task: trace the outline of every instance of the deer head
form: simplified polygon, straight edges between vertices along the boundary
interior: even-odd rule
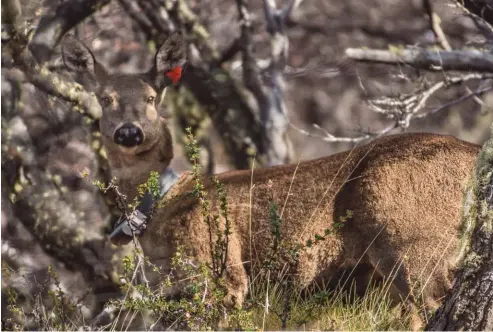
[[[164,117],[160,114],[161,104],[165,95],[166,87],[180,80],[183,67],[186,63],[186,45],[180,33],[173,33],[169,37],[157,51],[152,68],[147,72],[139,74],[111,74],[97,61],[88,47],[78,40],[72,37],[66,37],[62,45],[62,55],[65,66],[74,76],[75,80],[97,96],[103,111],[99,124],[103,144],[106,150],[112,175],[117,177],[119,184],[123,186],[123,192],[132,199],[135,195],[137,185],[146,181],[151,170],[162,172],[169,164],[173,156],[171,136]]]

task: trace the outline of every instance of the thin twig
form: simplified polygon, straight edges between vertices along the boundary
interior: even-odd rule
[[[290,126],[301,134],[310,137],[315,137],[330,143],[336,142],[357,143],[367,139],[376,138],[387,134],[398,127],[403,130],[408,128],[413,120],[423,118],[443,110],[453,105],[457,104],[475,96],[481,95],[489,91],[493,90],[493,85],[480,88],[455,100],[423,113],[419,113],[425,106],[428,99],[438,91],[451,85],[460,84],[472,80],[486,80],[493,79],[493,74],[473,74],[445,78],[447,79],[436,83],[430,87],[418,93],[406,96],[388,97],[382,97],[367,101],[368,105],[372,111],[384,115],[388,118],[395,121],[391,124],[378,132],[368,132],[360,131],[360,135],[353,137],[336,136],[330,133],[316,124],[312,124],[314,128],[323,134],[312,133],[298,127],[290,121]]]
[[[32,53],[38,63],[42,64],[50,58],[54,49],[69,30],[101,8],[110,3],[110,0],[73,0],[61,2],[57,8],[49,12],[42,17],[31,41],[29,45],[29,49]]]
[[[416,115],[414,118],[417,119],[423,118],[436,113],[442,110],[471,98],[473,98],[483,94],[489,91],[493,90],[493,86],[490,86],[485,88],[476,90],[477,91],[472,92],[457,99],[442,105],[430,111]]]
[[[445,50],[451,51],[452,49],[446,37],[444,32],[441,27],[441,20],[439,16],[434,12],[433,7],[431,0],[423,0],[423,5],[428,16],[430,22],[430,26],[438,41]]]
[[[482,30],[482,32],[486,34],[486,37],[490,37],[490,39],[493,35],[493,28],[492,24],[493,22],[479,15],[471,10],[475,8],[467,8],[464,4],[463,0],[456,0],[455,5],[459,8],[460,8],[469,16],[470,16],[476,25],[476,26]],[[491,18],[492,9],[491,8],[488,10],[488,14],[489,12],[488,18]],[[482,8],[481,8],[481,4],[478,8],[479,9],[487,9],[486,7]]]
[[[437,13],[433,10],[433,6],[430,0],[423,0],[423,5],[427,13],[430,22],[430,26],[438,41],[441,45],[446,51],[452,51],[452,48],[441,26],[441,20]],[[480,107],[484,106],[482,102],[477,96],[473,95],[474,100]],[[473,93],[467,85],[465,90],[469,93]]]

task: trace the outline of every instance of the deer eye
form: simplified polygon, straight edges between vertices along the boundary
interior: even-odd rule
[[[148,97],[146,102],[149,104],[153,104],[155,99],[155,97],[153,96],[149,96],[151,97]]]
[[[111,97],[107,96],[106,96],[102,98],[101,101],[103,105],[103,106],[107,106],[111,105],[113,100],[112,99]]]

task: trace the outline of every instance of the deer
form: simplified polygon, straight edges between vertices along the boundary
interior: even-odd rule
[[[321,234],[350,210],[351,216],[338,231],[327,235],[324,241],[301,252],[295,276],[296,283],[304,287],[333,276],[341,269],[367,264],[376,275],[389,279],[396,294],[414,307],[419,296],[428,308],[437,308],[441,299],[451,287],[453,272],[457,265],[460,236],[463,195],[468,186],[480,147],[450,136],[425,133],[403,133],[384,136],[345,152],[293,164],[225,172],[216,176],[223,186],[227,199],[231,233],[229,237],[225,277],[227,292],[225,303],[231,306],[241,306],[247,295],[251,268],[265,256],[264,250],[272,240],[269,217],[269,202],[276,202],[280,207],[281,229],[284,239],[305,244],[315,233]],[[65,38],[62,49],[63,61],[75,80],[97,96],[103,110],[99,126],[111,173],[116,179],[121,192],[131,200],[137,197],[137,186],[146,182],[151,171],[166,174],[173,156],[172,139],[166,118],[161,113],[166,88],[180,80],[183,69],[187,62],[187,45],[180,33],[172,33],[157,51],[151,70],[141,74],[112,74],[99,64],[88,47],[74,38]],[[144,253],[151,261],[165,270],[170,268],[170,261],[179,246],[198,262],[211,262],[211,248],[207,227],[198,198],[181,194],[193,191],[194,181],[190,174],[184,174],[178,179],[174,178],[167,194],[180,198],[165,201],[154,213],[138,239]],[[218,211],[218,198],[210,180],[203,180],[214,211]],[[424,287],[416,291],[416,282]]]

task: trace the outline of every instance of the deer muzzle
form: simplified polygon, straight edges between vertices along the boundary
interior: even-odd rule
[[[115,131],[113,139],[116,144],[121,145],[127,147],[134,147],[141,144],[143,141],[144,136],[142,130],[134,124],[130,123],[125,123]]]

